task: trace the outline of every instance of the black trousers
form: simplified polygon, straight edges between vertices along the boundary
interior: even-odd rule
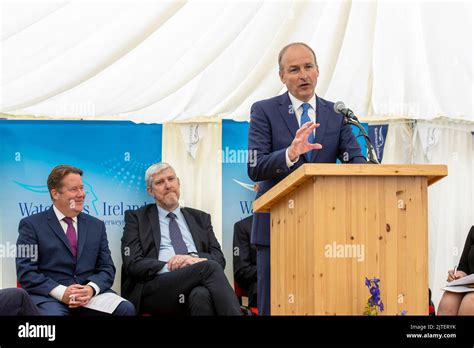
[[[0,290],[0,315],[12,315],[16,316],[21,315],[39,315],[38,309],[31,299],[28,294],[24,289],[18,288],[10,288],[6,289]]]
[[[211,260],[207,260],[173,271],[158,275],[152,280],[146,283],[144,287],[141,306],[143,312],[158,315],[170,315],[174,316],[185,315],[242,315],[239,303],[236,296],[225,275],[221,265],[216,262]]]

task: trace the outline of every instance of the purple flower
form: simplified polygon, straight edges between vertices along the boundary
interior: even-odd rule
[[[380,289],[379,287],[380,279],[374,277],[373,279],[368,279],[366,276],[365,280],[365,284],[368,288],[371,295],[371,296],[368,300],[368,305],[371,307],[378,307],[381,312],[384,311],[384,306],[382,300],[381,302],[380,293]]]

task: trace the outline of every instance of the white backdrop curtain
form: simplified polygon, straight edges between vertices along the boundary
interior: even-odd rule
[[[298,1],[88,1],[28,2],[16,1],[2,1],[2,96],[0,111],[10,115],[25,115],[55,118],[103,118],[128,119],[139,122],[161,123],[173,120],[188,120],[202,115],[248,121],[250,105],[255,101],[278,94],[284,89],[278,77],[277,54],[284,45],[293,41],[305,41],[316,50],[320,71],[317,93],[333,100],[342,100],[365,120],[408,118],[431,119],[441,116],[473,121],[472,52],[472,1],[464,1]]]
[[[448,168],[448,176],[429,187],[428,214],[429,248],[429,282],[436,308],[442,295],[441,289],[446,283],[447,271],[458,264],[466,238],[470,228],[474,223],[474,162],[474,145],[473,136],[469,127],[451,122],[414,122],[406,123],[401,122],[389,125],[383,160],[384,164],[392,163],[423,164],[446,164]]]
[[[205,211],[211,215],[214,233],[222,246],[222,184],[222,168],[219,158],[219,153],[221,149],[221,122],[209,122],[205,123],[168,123],[163,126],[162,160],[172,165],[175,169],[181,184],[181,205]]]

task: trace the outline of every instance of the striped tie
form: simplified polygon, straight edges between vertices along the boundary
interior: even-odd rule
[[[188,250],[182,236],[182,234],[178,225],[176,221],[176,215],[171,212],[166,216],[170,219],[169,224],[169,229],[170,239],[176,255],[184,255],[188,254]]]

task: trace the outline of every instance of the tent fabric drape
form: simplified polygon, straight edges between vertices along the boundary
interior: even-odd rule
[[[342,100],[366,121],[406,118],[433,119],[441,116],[474,122],[472,76],[472,3],[468,1],[454,2],[398,1],[208,1],[142,1],[117,2],[40,2],[30,7],[11,1],[2,4],[2,90],[1,111],[11,117],[28,115],[37,117],[94,119],[101,118],[125,119],[137,122],[156,123],[192,120],[197,117],[213,117],[248,120],[250,107],[253,102],[276,95],[285,90],[278,76],[277,56],[280,49],[289,42],[304,41],[313,47],[317,53],[320,75],[316,93],[331,100]]]
[[[219,160],[219,154],[221,149],[222,129],[221,121],[210,123],[188,123],[184,124],[168,123],[163,126],[162,155],[162,160],[173,166],[180,180],[181,194],[180,205],[202,210],[211,215],[214,232],[222,246],[222,166]]]
[[[474,204],[474,138],[472,133],[464,127],[448,122],[417,122],[416,124],[410,123],[396,123],[390,125],[384,152],[383,163],[412,164],[446,164],[448,168],[448,176],[428,188],[429,280],[434,302],[437,307],[442,294],[441,288],[445,285],[448,271],[458,264],[468,232],[474,221],[474,212],[472,208]]]

